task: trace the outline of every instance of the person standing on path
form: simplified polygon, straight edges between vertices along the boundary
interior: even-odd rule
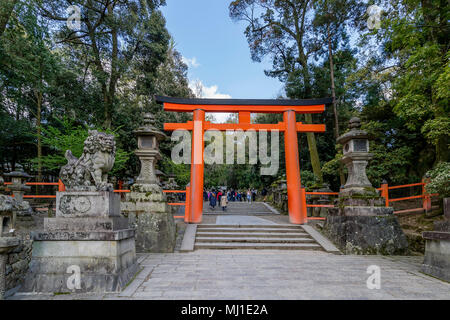
[[[211,209],[214,210],[217,202],[216,203],[217,199],[216,201],[216,195],[214,190],[212,190],[209,198],[209,204]]]
[[[247,200],[250,204],[252,201],[252,193],[250,189],[248,189],[247,194]]]
[[[226,195],[222,195],[220,201],[221,206],[223,211],[225,211],[227,206],[227,197]]]
[[[217,198],[216,196],[217,202],[220,202],[222,195],[224,195],[220,189],[217,193]]]

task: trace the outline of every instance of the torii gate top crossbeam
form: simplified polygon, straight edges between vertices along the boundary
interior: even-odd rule
[[[295,111],[297,113],[322,113],[325,109],[325,105],[332,102],[332,98],[290,100],[292,99],[218,99],[178,98],[159,96],[155,96],[156,102],[164,105],[164,111],[191,112],[198,109],[202,109],[206,112],[225,112],[230,113],[240,112],[263,113],[282,113],[289,110]]]

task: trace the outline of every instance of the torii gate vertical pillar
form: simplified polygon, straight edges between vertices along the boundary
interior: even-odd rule
[[[204,167],[203,157],[204,145],[203,137],[205,117],[205,111],[197,108],[193,113],[193,120],[194,122],[192,138],[191,174],[190,183],[189,202],[188,200],[189,207],[189,211],[188,223],[201,223],[203,206],[203,189]]]
[[[301,199],[301,183],[298,148],[298,141],[296,125],[296,112],[292,110],[284,112],[283,116],[285,125],[285,150],[286,172],[287,183],[288,201],[288,210],[290,222],[294,224],[302,224],[306,223],[306,210],[305,203]]]

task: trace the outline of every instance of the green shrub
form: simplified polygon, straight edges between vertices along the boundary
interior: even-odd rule
[[[427,193],[438,193],[439,197],[443,198],[450,197],[450,162],[441,162],[433,169],[427,172],[427,176],[429,176],[431,180],[426,186]]]

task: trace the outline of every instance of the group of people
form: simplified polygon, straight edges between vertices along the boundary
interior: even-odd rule
[[[211,209],[214,210],[217,204],[221,206],[223,211],[225,211],[227,206],[228,202],[235,202],[235,201],[239,202],[246,201],[250,203],[255,201],[258,191],[255,189],[250,189],[250,188],[246,191],[238,191],[231,189],[227,191],[224,189],[218,189],[218,192],[213,188],[208,191],[205,188],[203,195],[204,201],[208,201]],[[261,193],[264,198],[264,202],[266,199],[267,191],[264,187]]]

